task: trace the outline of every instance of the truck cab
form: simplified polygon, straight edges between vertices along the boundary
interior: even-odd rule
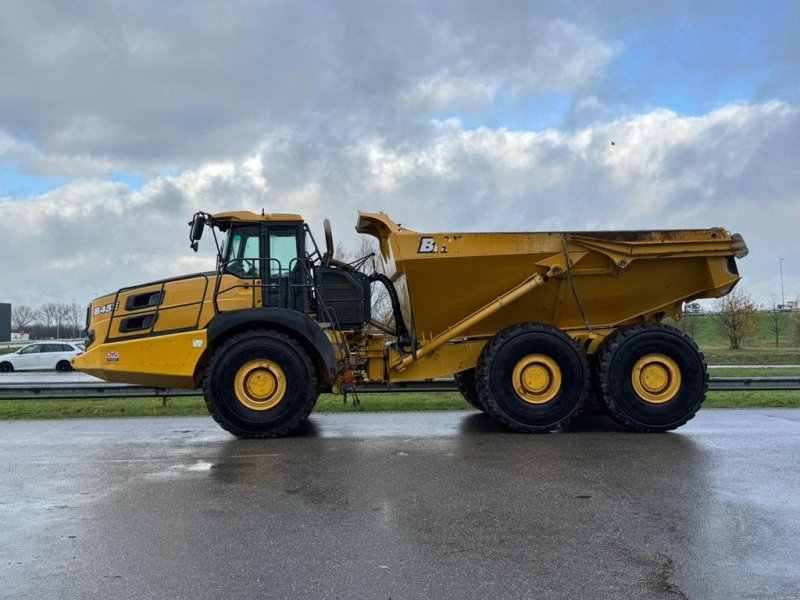
[[[258,215],[247,212],[233,212],[214,215],[209,219],[224,235],[223,242],[219,247],[217,268],[221,277],[228,275],[238,280],[229,284],[238,288],[242,281],[249,281],[258,288],[255,305],[279,307],[309,313],[312,294],[312,256],[317,247],[300,214],[287,214]],[[312,252],[307,252],[306,247],[311,247]],[[233,288],[227,285],[224,290]]]

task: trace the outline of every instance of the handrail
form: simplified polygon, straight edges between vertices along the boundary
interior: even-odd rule
[[[290,292],[300,289],[315,291],[316,287],[311,273],[303,259],[291,258],[288,268],[283,268],[281,260],[273,258],[243,258],[230,260],[220,264],[218,271],[218,278],[214,293],[215,314],[219,313],[218,299],[220,295],[224,294],[234,289],[247,287],[252,290],[253,298],[250,306],[254,308],[258,306],[256,294],[257,290],[277,295],[277,300],[273,305],[283,308],[292,308],[289,304]],[[231,263],[249,263],[251,275],[246,278],[236,273],[226,269]],[[220,289],[222,276],[227,274],[250,283],[239,283]],[[292,283],[292,272],[304,274],[306,283]],[[294,271],[299,264],[303,271]],[[264,266],[270,267],[265,270]]]

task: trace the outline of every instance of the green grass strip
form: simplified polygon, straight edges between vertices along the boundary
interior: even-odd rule
[[[160,398],[69,399],[61,400],[13,400],[0,402],[0,420],[86,418],[208,415],[205,405],[201,397],[174,397],[163,402]],[[314,412],[322,413],[410,411],[429,410],[469,410],[469,406],[458,393],[410,393],[391,394],[360,394],[360,406],[352,406],[352,395],[345,404],[340,396],[322,395]],[[800,408],[800,391],[749,392],[710,392],[704,406],[711,408]]]

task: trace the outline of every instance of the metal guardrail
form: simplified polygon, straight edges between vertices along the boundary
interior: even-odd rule
[[[138,386],[129,384],[116,384],[99,381],[93,382],[59,383],[13,383],[0,385],[0,400],[25,399],[56,399],[79,398],[90,399],[109,398],[198,396],[202,394],[201,390],[168,389]],[[714,377],[710,379],[709,390],[714,391],[777,391],[800,390],[800,377]],[[433,381],[399,383],[391,385],[383,384],[365,384],[356,388],[357,393],[379,393],[422,392],[429,393],[458,391],[452,379],[431,380]]]
[[[709,384],[709,390],[714,391],[773,391],[800,390],[800,377],[711,377]]]

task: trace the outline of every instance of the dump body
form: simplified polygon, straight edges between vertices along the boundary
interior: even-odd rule
[[[417,338],[423,343],[443,333],[464,317],[472,314],[537,273],[543,275],[554,268],[560,275],[470,326],[462,337],[490,337],[511,324],[530,321],[553,325],[564,331],[607,330],[625,324],[650,321],[680,313],[683,302],[726,295],[740,278],[733,257],[747,253],[742,239],[720,228],[691,230],[542,233],[420,233],[403,228],[382,214],[360,213],[356,231],[377,237],[384,269],[397,288],[405,321],[412,324]]]

